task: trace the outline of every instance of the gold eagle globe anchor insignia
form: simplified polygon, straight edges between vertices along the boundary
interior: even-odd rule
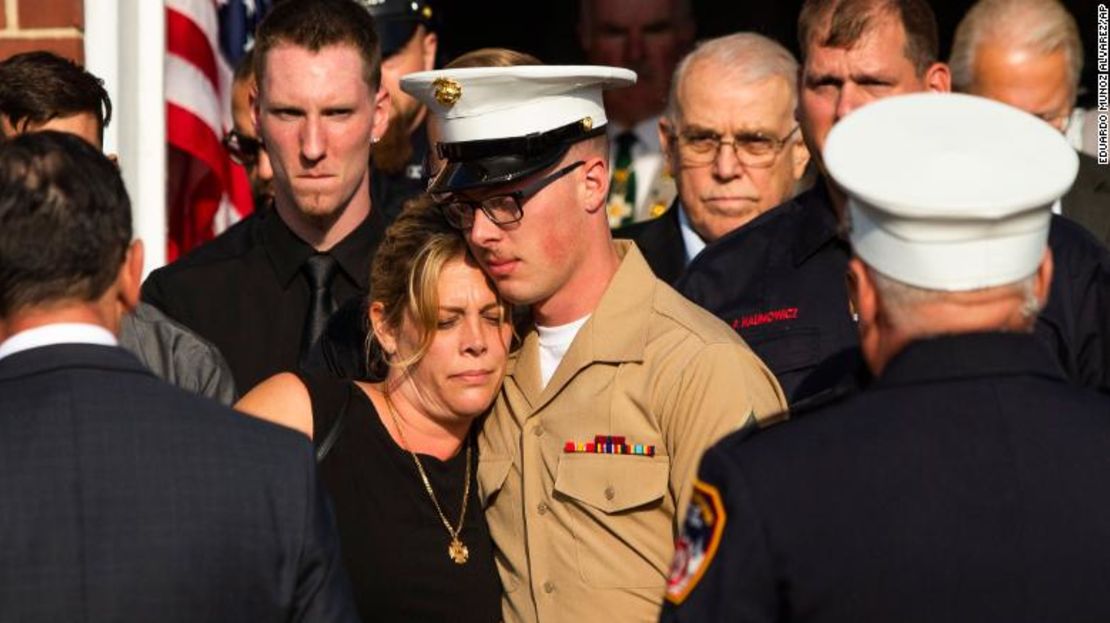
[[[462,92],[462,86],[455,80],[448,78],[438,78],[433,82],[434,96],[437,102],[444,106],[452,106],[460,99]]]

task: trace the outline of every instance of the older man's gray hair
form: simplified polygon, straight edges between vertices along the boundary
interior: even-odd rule
[[[957,91],[968,91],[973,87],[976,55],[983,44],[993,42],[1015,49],[1024,49],[1043,54],[1051,54],[1063,49],[1069,71],[1068,82],[1073,100],[1076,95],[1083,64],[1082,45],[1075,19],[1058,0],[980,0],[968,12],[957,27],[949,64],[951,69],[953,86]]]
[[[666,117],[672,120],[680,120],[682,114],[680,96],[682,85],[690,69],[703,63],[713,63],[722,74],[721,79],[722,88],[734,88],[741,85],[748,85],[775,76],[783,78],[790,89],[791,111],[797,106],[797,83],[798,63],[794,56],[782,45],[764,36],[749,32],[743,32],[703,41],[678,64],[672,79],[666,112]]]

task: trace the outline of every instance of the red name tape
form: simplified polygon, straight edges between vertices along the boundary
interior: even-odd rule
[[[734,319],[731,323],[733,329],[738,330],[771,323],[795,319],[798,317],[799,311],[797,307],[790,307],[753,314]]]

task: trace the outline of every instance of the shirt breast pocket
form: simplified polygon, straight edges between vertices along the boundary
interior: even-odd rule
[[[669,493],[669,458],[664,456],[565,454],[560,457],[554,487],[557,500],[564,503],[570,515],[580,575],[587,584],[603,588],[663,588],[673,549],[673,523],[674,504]]]
[[[741,332],[741,336],[776,376],[809,368],[818,365],[820,357],[820,334],[818,329],[811,327],[805,328],[791,327],[789,328],[777,328],[773,330]]]
[[[513,563],[520,556],[507,556],[502,549],[524,548],[523,539],[517,528],[517,520],[514,514],[519,508],[519,503],[515,503],[508,496],[509,491],[503,490],[513,466],[512,459],[507,457],[489,457],[480,455],[477,476],[479,498],[485,513],[491,536],[495,544],[495,559],[503,589],[506,593],[515,591],[519,587],[522,570],[516,569]]]

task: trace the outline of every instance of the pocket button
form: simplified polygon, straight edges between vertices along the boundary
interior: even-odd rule
[[[607,500],[613,500],[615,496],[615,490],[612,486],[608,486],[604,491],[604,495]]]

